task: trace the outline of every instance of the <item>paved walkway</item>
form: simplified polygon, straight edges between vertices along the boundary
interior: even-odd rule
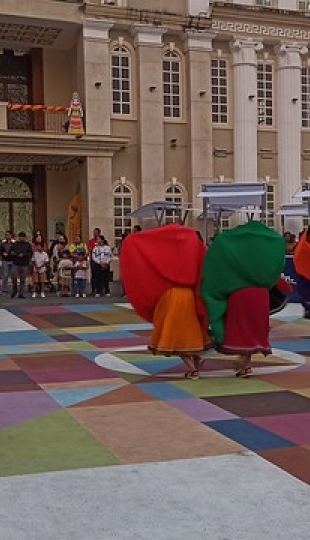
[[[301,308],[294,304],[272,319],[273,356],[266,358],[256,357],[253,376],[246,380],[238,380],[233,375],[231,359],[211,353],[207,355],[200,381],[185,381],[179,358],[154,357],[145,350],[151,326],[140,320],[128,304],[86,300],[64,302],[44,300],[33,303],[29,300],[11,302],[0,311],[0,540],[70,539],[79,540],[142,539],[169,540],[208,539],[212,540],[253,539],[266,537],[308,539],[310,523],[309,503],[310,487],[310,322],[301,318]]]

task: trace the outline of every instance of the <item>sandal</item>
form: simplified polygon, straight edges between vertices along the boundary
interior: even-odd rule
[[[246,378],[250,375],[252,374],[252,370],[251,366],[243,366],[238,369],[236,373],[236,377],[242,378]]]
[[[193,370],[195,371],[189,371],[184,374],[184,377],[188,379],[194,380],[198,380],[199,378],[199,374],[197,370]]]
[[[203,359],[198,355],[193,355],[193,359],[195,366],[196,370],[199,371],[200,367],[202,367],[202,365],[204,361],[204,359]]]

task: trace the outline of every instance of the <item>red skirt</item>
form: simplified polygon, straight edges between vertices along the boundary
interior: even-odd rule
[[[244,288],[235,292],[229,297],[225,322],[225,337],[224,342],[220,347],[221,352],[232,355],[261,353],[265,355],[272,353],[269,342],[269,293],[268,289],[262,288]]]

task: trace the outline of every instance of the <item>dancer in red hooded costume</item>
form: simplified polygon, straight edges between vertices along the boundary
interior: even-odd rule
[[[200,287],[202,265],[206,251],[206,247],[193,229],[173,224],[131,235],[123,242],[120,262],[124,289],[129,300],[139,315],[146,320],[154,325],[149,348],[154,354],[179,355],[182,359],[187,369],[185,376],[194,379],[199,378],[198,370],[200,359],[199,355],[204,349],[212,347],[212,341],[207,332],[208,322],[205,306],[200,297],[199,291]]]

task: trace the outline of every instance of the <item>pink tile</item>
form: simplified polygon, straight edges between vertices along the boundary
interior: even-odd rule
[[[68,312],[63,307],[59,306],[34,306],[32,307],[26,307],[25,310],[28,313],[38,315],[49,315],[56,314],[64,313]]]
[[[117,347],[121,348],[134,346],[147,345],[147,339],[140,337],[142,338],[136,337],[138,338],[113,339],[88,340],[88,343],[92,344],[98,348],[105,349],[116,349]]]
[[[238,418],[237,416],[221,408],[206,401],[201,400],[197,398],[191,398],[187,399],[183,399],[169,400],[168,404],[189,416],[201,422],[205,422],[227,420]]]
[[[302,413],[296,413],[292,414],[247,418],[248,421],[262,428],[272,432],[279,436],[288,440],[298,445],[306,445],[310,444],[310,412],[304,412]]]
[[[115,374],[108,370],[95,365],[90,364],[89,366],[83,367],[62,368],[50,369],[42,368],[44,369],[24,369],[24,370],[30,378],[38,384],[42,384],[59,382],[82,381],[97,379],[102,379],[115,378]]]

